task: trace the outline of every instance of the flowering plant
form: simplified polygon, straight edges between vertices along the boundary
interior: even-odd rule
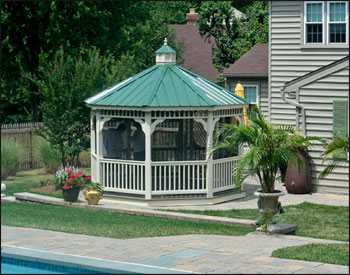
[[[78,168],[73,166],[69,166],[69,167],[62,168],[56,172],[55,178],[56,184],[56,185],[65,190],[74,188],[78,187],[81,189],[83,189],[85,185],[85,181],[88,180],[88,177],[84,177],[82,173]]]

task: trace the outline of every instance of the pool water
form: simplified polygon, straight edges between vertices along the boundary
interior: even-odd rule
[[[19,259],[8,257],[1,257],[1,274],[110,274],[108,273],[104,273],[96,271],[84,269],[65,266],[32,261]]]

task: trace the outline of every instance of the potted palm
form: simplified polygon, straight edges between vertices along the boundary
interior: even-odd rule
[[[86,191],[84,191],[84,195],[86,200],[87,200],[89,205],[97,205],[100,200],[102,197],[103,192],[103,188],[101,184],[97,182],[90,181],[85,185]]]
[[[264,117],[259,109],[256,107],[249,113],[249,126],[228,124],[224,124],[219,128],[215,142],[214,141],[213,151],[223,149],[233,153],[240,146],[247,144],[250,149],[242,155],[240,160],[234,170],[233,173],[236,183],[241,184],[244,179],[248,176],[257,176],[261,188],[254,193],[258,198],[258,206],[261,217],[260,221],[262,225],[261,230],[267,230],[268,226],[272,223],[272,217],[279,212],[283,212],[280,202],[278,202],[279,197],[286,194],[280,190],[275,190],[275,183],[280,164],[283,163],[289,164],[292,160],[298,161],[297,154],[298,150],[290,144],[289,140],[291,135],[295,134],[295,130],[290,126],[283,125],[279,126],[271,125]]]
[[[349,155],[349,142],[350,142],[349,138],[346,134],[338,132],[334,132],[335,139],[331,142],[324,144],[324,152],[322,153],[323,159],[322,163],[329,162],[326,166],[320,173],[318,177],[319,180],[324,178],[332,172],[335,168],[340,167],[347,164],[349,160],[348,153]]]

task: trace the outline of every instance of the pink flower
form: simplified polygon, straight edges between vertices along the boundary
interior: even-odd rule
[[[91,178],[92,177],[88,176],[84,178],[87,180],[91,180]]]
[[[71,178],[73,178],[75,176],[72,174],[68,176]]]
[[[71,173],[70,169],[67,169],[67,172],[68,174]]]
[[[67,181],[63,181],[64,185],[66,182]]]
[[[69,188],[66,186],[64,186],[63,189],[65,189],[65,190]]]
[[[70,177],[69,182],[71,185],[74,179],[72,178],[71,179]]]

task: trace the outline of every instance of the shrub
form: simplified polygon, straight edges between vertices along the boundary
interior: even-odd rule
[[[24,152],[23,146],[15,140],[6,138],[4,138],[1,142],[1,180],[5,179],[9,176],[14,176],[19,169],[19,165]]]
[[[34,157],[40,161],[44,167],[46,172],[52,174],[56,172],[56,170],[58,170],[60,166],[60,155],[59,151],[52,146],[48,141],[43,138],[39,136],[35,136],[34,151]]]
[[[91,167],[91,156],[90,149],[84,151],[79,154],[78,162],[78,166],[81,167]]]

